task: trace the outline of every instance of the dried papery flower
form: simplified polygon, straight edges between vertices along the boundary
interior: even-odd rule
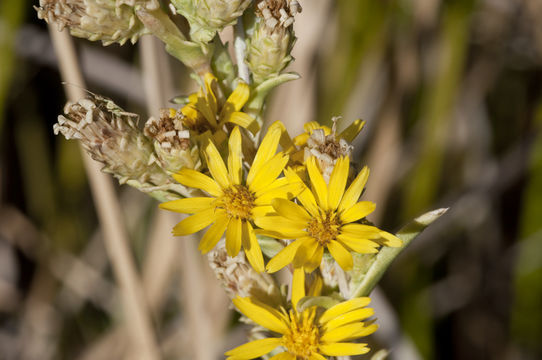
[[[243,253],[239,253],[236,257],[229,257],[226,250],[224,241],[220,241],[215,248],[208,253],[208,257],[209,263],[217,278],[222,284],[228,296],[232,299],[238,296],[245,297],[249,296],[257,299],[265,303],[279,305],[281,300],[280,290],[272,277],[266,273],[259,273],[254,270],[247,261]]]
[[[248,40],[247,63],[253,74],[254,83],[259,84],[268,79],[277,75],[291,62],[292,58],[290,54],[295,40],[293,29],[294,17],[297,13],[301,12],[301,7],[296,0],[262,0],[256,4],[256,16],[254,27],[249,31],[250,35]]]
[[[211,41],[217,32],[222,30],[226,26],[235,24],[237,20],[253,1],[251,0],[173,0],[171,2],[179,14],[183,15],[188,21],[190,25],[190,33],[192,40],[203,43],[207,43]]]
[[[177,173],[181,168],[200,169],[202,162],[199,153],[199,149],[190,138],[189,130],[183,127],[182,120],[178,112],[174,109],[161,109],[159,120],[152,117],[145,123],[144,134],[154,140],[154,148],[156,155],[156,159],[160,166],[167,171],[173,173]]]
[[[130,182],[136,182],[141,190],[150,189],[170,183],[172,179],[156,164],[152,163],[153,146],[150,140],[135,126],[139,115],[125,112],[110,100],[92,95],[87,98],[80,100],[76,103],[68,102],[64,109],[65,115],[59,115],[58,123],[53,126],[55,134],[61,133],[68,139],[78,139],[93,159],[104,164],[103,171],[113,174],[121,183]]]
[[[336,125],[339,118],[335,116],[332,120],[333,124],[332,128],[317,125],[313,123],[306,124],[307,132],[293,140],[298,145],[302,145],[304,150],[304,159],[306,160],[312,156],[316,157],[317,162],[326,182],[328,182],[337,160],[341,157],[347,157],[351,158],[353,147],[350,143],[357,135],[364,125],[364,121],[357,120],[343,132],[339,134],[336,130]]]
[[[38,13],[38,17],[52,24],[57,24],[59,31],[67,27],[72,35],[94,41],[101,40],[105,46],[115,42],[122,45],[129,40],[134,44],[141,35],[148,33],[135,14],[133,7],[127,4],[141,5],[152,8],[158,6],[157,1],[99,0],[40,0],[40,7],[35,7]]]

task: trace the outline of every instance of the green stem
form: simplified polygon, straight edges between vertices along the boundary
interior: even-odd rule
[[[385,247],[377,254],[374,261],[361,281],[356,288],[351,293],[351,298],[369,295],[393,261],[424,229],[441,216],[449,209],[441,208],[424,214],[415,219],[399,231],[396,235],[403,241],[403,245],[397,248]]]
[[[213,48],[212,44],[201,44],[186,40],[185,36],[181,32],[165,12],[160,9],[150,10],[140,7],[135,11],[139,19],[151,33],[165,43],[166,51],[192,69],[201,77],[206,73],[211,71],[210,60],[212,56]]]

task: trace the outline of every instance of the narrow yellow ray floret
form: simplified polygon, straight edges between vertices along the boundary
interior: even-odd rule
[[[306,187],[297,197],[301,205],[285,199],[276,199],[271,203],[277,214],[256,220],[256,224],[264,230],[258,230],[263,234],[277,238],[296,239],[269,261],[267,271],[274,272],[291,263],[297,268],[302,267],[309,273],[320,265],[323,254],[326,249],[344,270],[350,270],[353,265],[352,251],[359,253],[376,253],[381,244],[394,247],[401,246],[401,241],[397,237],[373,226],[357,223],[375,210],[375,204],[367,201],[358,201],[369,175],[369,170],[365,167],[345,191],[349,168],[349,157],[342,157],[338,159],[327,185],[319,170],[314,157],[307,159],[307,168],[312,190]],[[290,181],[301,181],[295,172],[289,169],[284,172]]]
[[[189,103],[179,110],[182,115],[183,125],[199,134],[209,131],[214,135],[215,141],[225,139],[226,134],[222,131],[224,124],[229,123],[235,124],[247,129],[255,133],[260,129],[257,123],[250,115],[240,111],[248,100],[250,95],[249,87],[245,82],[240,82],[225,102],[217,98],[216,93],[218,82],[214,75],[207,73],[204,77],[205,88],[189,96]]]
[[[241,144],[242,140],[239,128],[235,127],[230,136],[228,160],[226,165],[214,144],[210,141],[205,148],[205,155],[211,177],[190,169],[183,169],[173,177],[185,186],[201,189],[210,196],[181,199],[164,203],[159,206],[167,210],[183,213],[193,214],[177,224],[173,230],[174,235],[181,236],[197,232],[210,225],[198,247],[204,253],[210,251],[225,233],[226,237],[226,249],[229,256],[236,256],[242,247],[253,268],[260,272],[264,270],[264,260],[252,224],[254,220],[262,218],[273,212],[270,200],[279,198],[285,199],[297,190],[301,191],[300,182],[288,183],[285,178],[278,178],[288,160],[288,156],[281,153],[276,153],[280,135],[280,127],[272,125],[262,141],[245,181],[243,175]]]
[[[374,314],[373,309],[364,307],[371,303],[368,297],[357,298],[342,302],[324,311],[319,311],[317,307],[313,306],[301,311],[296,310],[297,300],[292,299],[292,308],[288,312],[282,307],[279,311],[253,299],[237,297],[232,301],[241,313],[259,325],[278,335],[253,341],[226,352],[229,360],[247,360],[260,357],[279,347],[284,350],[269,358],[275,360],[322,360],[329,356],[347,356],[364,354],[369,351],[367,344],[352,342],[357,339],[371,334],[376,331],[378,326],[370,321],[365,320]],[[299,278],[293,282],[292,294],[304,294],[304,278]],[[311,292],[310,296],[319,296],[319,290]]]

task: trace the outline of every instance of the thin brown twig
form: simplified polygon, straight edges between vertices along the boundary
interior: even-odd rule
[[[121,297],[125,313],[125,319],[133,347],[138,349],[137,353],[139,358],[147,360],[156,360],[160,358],[143,292],[129,246],[120,207],[110,177],[100,171],[100,165],[92,160],[84,151],[83,156],[85,166],[98,216],[103,232],[106,250],[110,258],[113,269],[121,290]],[[49,24],[49,29],[58,58],[62,77],[69,85],[65,87],[69,99],[74,102],[86,95],[83,90],[84,83],[71,38],[68,33],[59,31]]]

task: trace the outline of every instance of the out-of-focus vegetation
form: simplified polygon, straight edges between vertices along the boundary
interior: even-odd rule
[[[368,122],[355,147],[359,163],[369,165],[371,171],[366,198],[379,204],[372,221],[385,229],[396,230],[413,217],[433,208],[450,207],[450,211],[401,255],[384,278],[374,302],[381,326],[374,341],[390,350],[391,359],[542,359],[542,78],[542,2],[538,0],[307,0],[296,24],[297,40],[292,68],[304,78],[279,88],[268,110],[269,121],[282,118],[292,130],[313,119],[328,124],[333,116],[343,115],[339,128],[360,116]],[[52,135],[52,126],[66,101],[45,25],[37,20],[30,1],[4,0],[0,4],[0,147],[0,359],[132,359],[121,322],[117,288],[103,247],[77,144]],[[165,359],[221,359],[223,350],[239,343],[244,331],[228,325],[227,303],[189,239],[172,239],[165,254],[153,246],[157,238],[168,236],[170,224],[159,217],[155,202],[127,187],[118,187],[135,253]],[[90,91],[110,96],[129,111],[145,114],[145,92],[140,73],[142,59],[137,46],[108,46],[77,40],[77,45]],[[186,93],[186,70],[173,68],[174,94]]]

